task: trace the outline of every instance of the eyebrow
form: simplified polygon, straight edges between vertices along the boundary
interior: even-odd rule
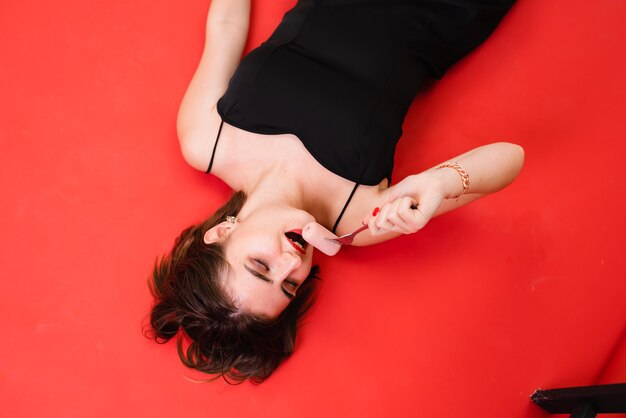
[[[255,270],[244,264],[244,268],[255,277],[259,279],[269,283],[273,283],[273,281],[259,272]],[[284,289],[285,288],[281,286],[281,290],[282,290],[286,297],[292,300],[295,298],[295,295],[291,294]]]

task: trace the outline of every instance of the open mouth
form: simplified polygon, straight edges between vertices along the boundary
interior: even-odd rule
[[[286,232],[285,231],[285,235],[294,248],[301,253],[305,255],[308,244],[304,239],[301,234],[301,230],[294,230]]]

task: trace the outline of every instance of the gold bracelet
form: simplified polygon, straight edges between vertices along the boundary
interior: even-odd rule
[[[447,168],[451,168],[457,171],[461,177],[463,185],[463,191],[456,196],[450,198],[452,199],[457,199],[464,194],[469,190],[470,181],[469,179],[469,175],[465,169],[461,165],[456,162],[447,162],[438,165],[435,169]]]

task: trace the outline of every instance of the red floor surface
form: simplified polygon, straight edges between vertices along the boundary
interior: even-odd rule
[[[474,147],[503,139],[525,146],[527,162],[521,175],[508,189],[432,221],[423,231],[376,247],[345,250],[333,259],[318,257],[324,284],[317,304],[300,331],[296,353],[263,385],[193,384],[183,376],[198,377],[180,365],[173,342],[161,347],[142,336],[142,322],[152,303],[145,282],[156,256],[167,251],[182,228],[205,217],[229,195],[225,185],[186,166],[176,145],[175,122],[178,105],[199,59],[208,2],[27,0],[10,0],[0,3],[0,122],[2,198],[0,228],[2,234],[0,312],[3,342],[0,346],[0,417],[159,417],[164,416],[321,417],[542,417],[547,415],[528,401],[533,389],[597,383],[617,348],[626,322],[624,241],[625,231],[626,71],[626,4],[622,1],[519,0],[489,40],[416,98],[405,123],[394,178],[417,172]],[[254,0],[248,51],[264,40],[294,1]]]

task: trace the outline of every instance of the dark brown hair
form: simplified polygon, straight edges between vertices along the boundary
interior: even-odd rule
[[[218,278],[228,270],[223,245],[218,243],[208,244],[204,243],[204,235],[207,230],[225,220],[226,216],[238,214],[246,200],[245,192],[236,192],[228,202],[220,208],[207,220],[184,230],[176,240],[171,253],[156,261],[154,269],[148,283],[155,300],[150,313],[150,329],[144,334],[158,343],[164,343],[176,336],[179,356],[186,366],[210,374],[217,374],[216,378],[222,376],[228,382],[232,381],[240,383],[247,379],[255,383],[262,383],[294,349],[297,322],[313,304],[318,267],[313,267],[308,277],[298,289],[296,296],[276,319],[271,320],[244,312],[235,306],[220,285]],[[183,347],[185,340],[189,341],[187,348]]]

